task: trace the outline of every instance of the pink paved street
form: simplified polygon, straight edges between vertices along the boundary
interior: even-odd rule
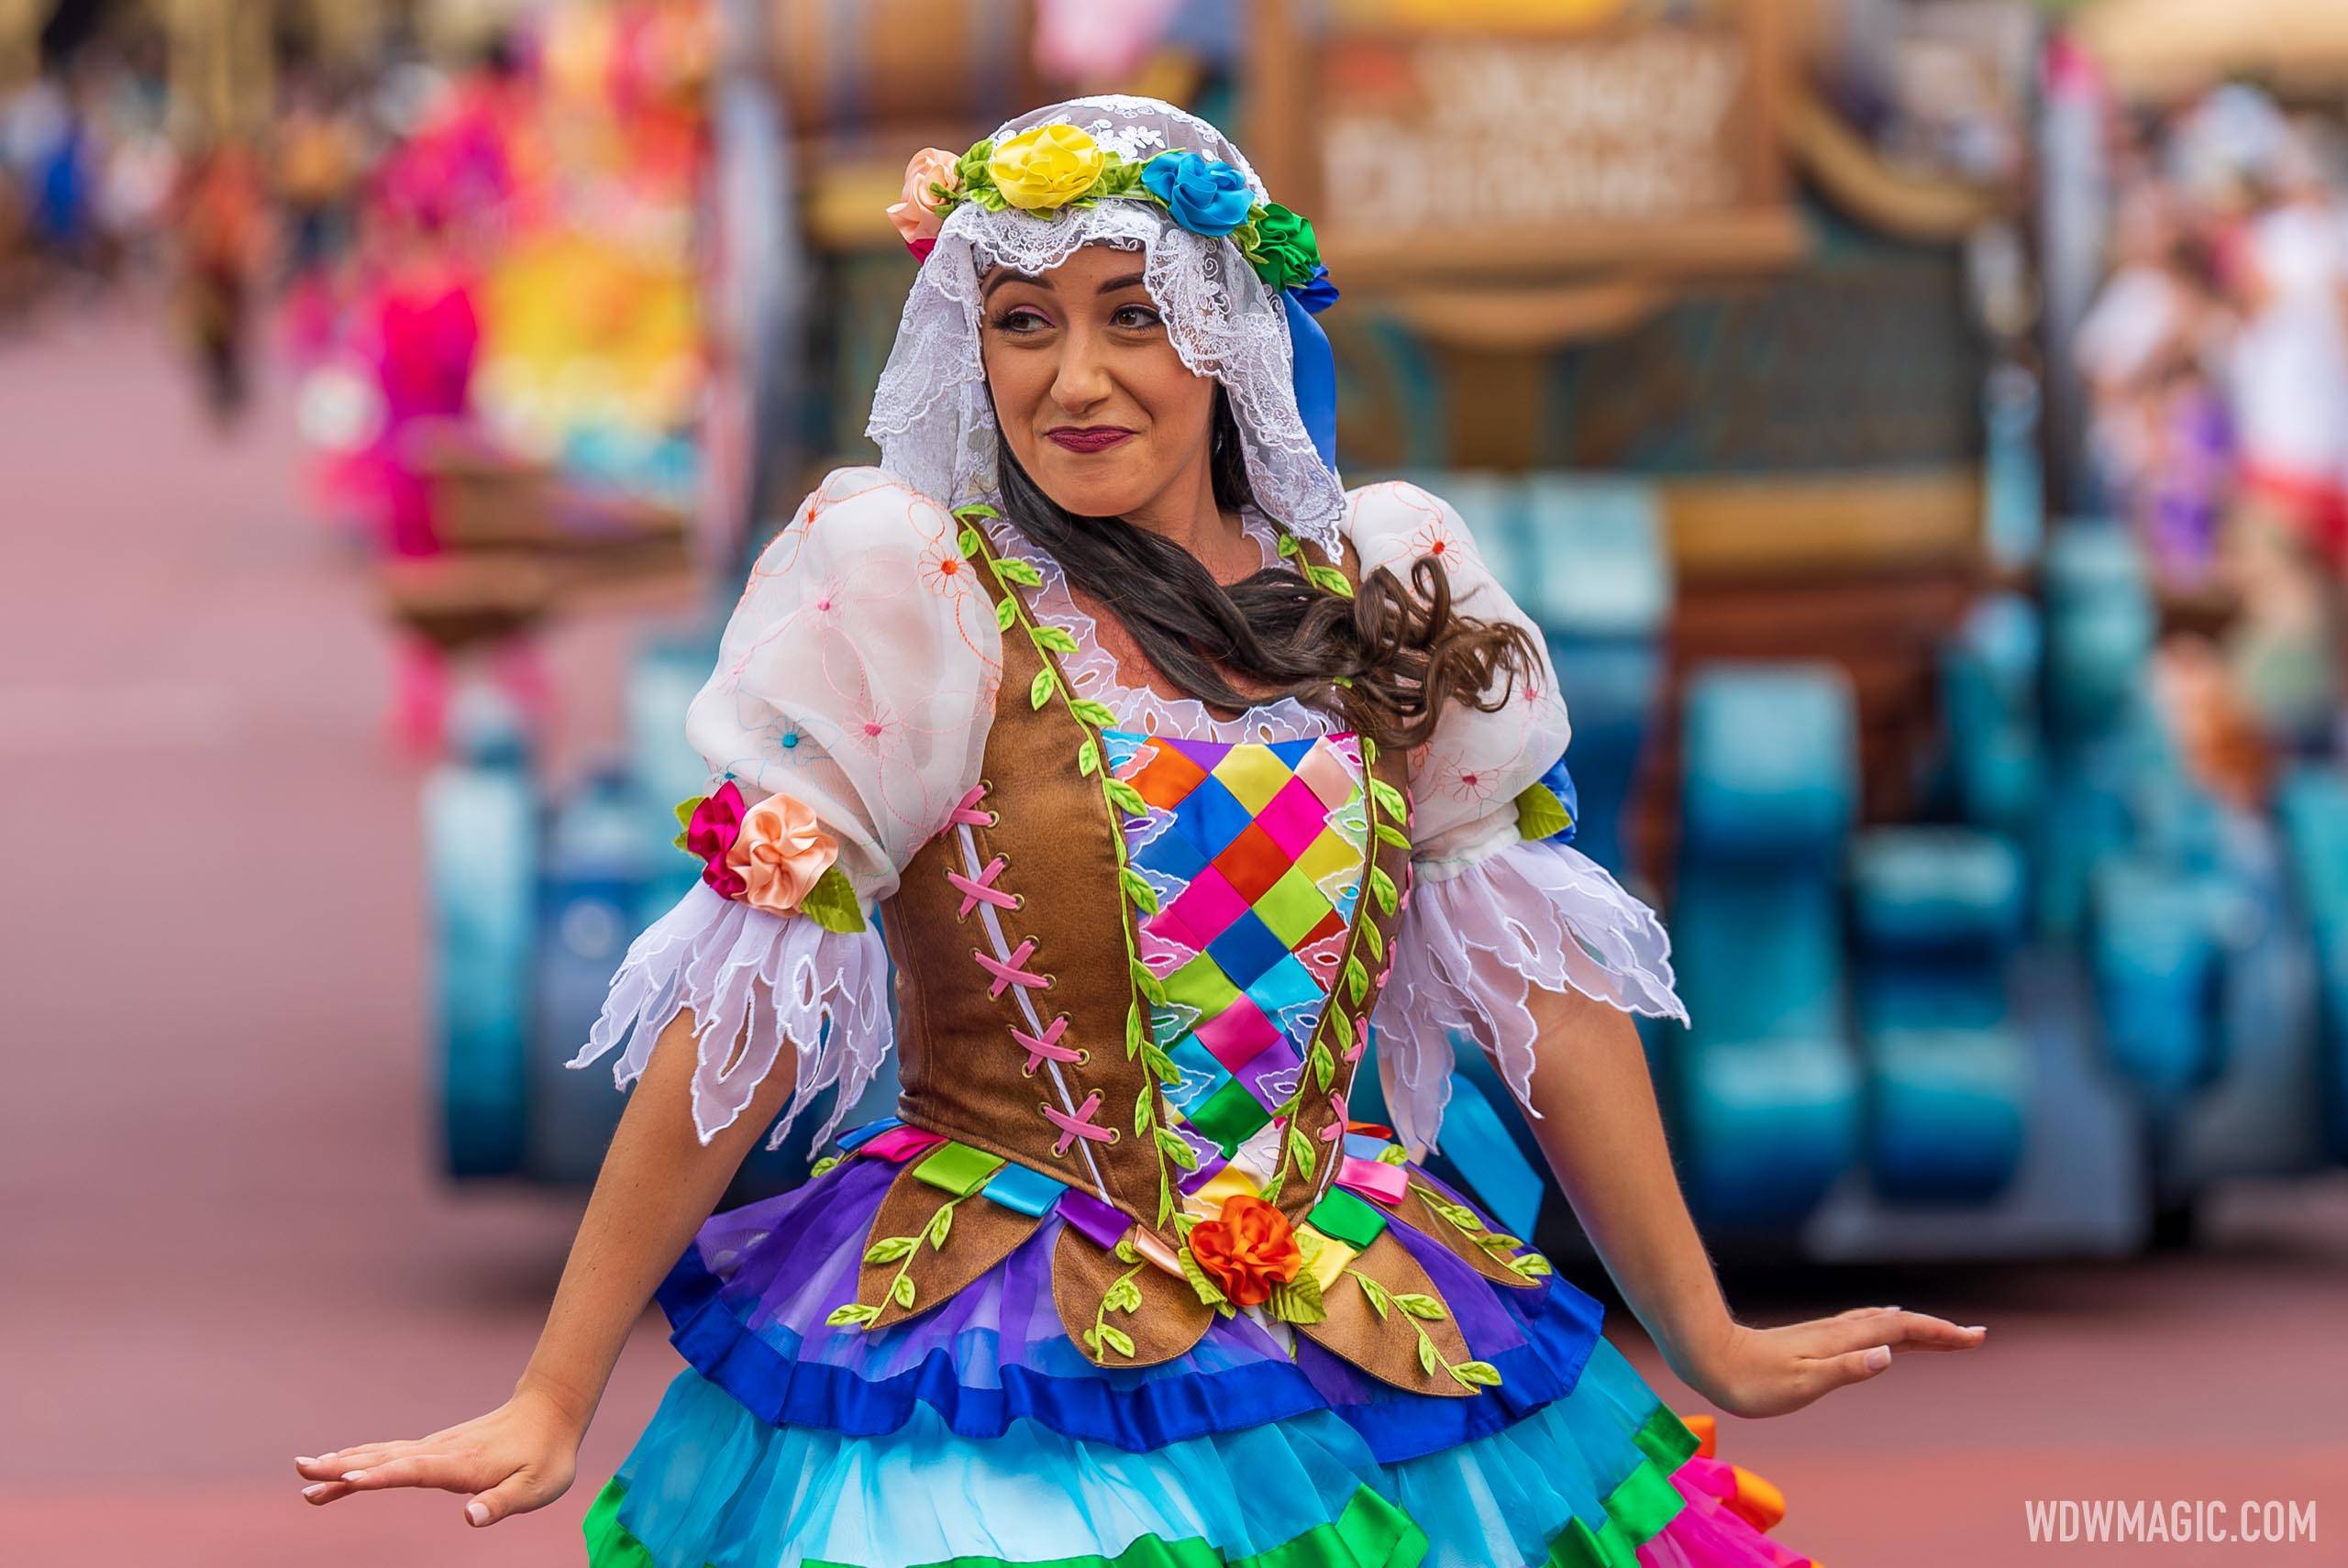
[[[298,1500],[294,1454],[431,1430],[496,1404],[521,1366],[564,1253],[575,1196],[450,1190],[433,1174],[415,769],[381,739],[386,657],[361,559],[304,504],[291,412],[277,387],[236,439],[213,436],[152,313],[60,319],[0,348],[0,469],[9,494],[0,595],[0,863],[6,869],[6,1087],[0,1124],[0,1561],[15,1568],[404,1568],[577,1563],[577,1521],[678,1364],[649,1319],[621,1368],[569,1497],[552,1509],[476,1534],[443,1494],[360,1497],[316,1511]],[[1784,1273],[1730,1283],[1747,1320],[1769,1322],[1886,1300],[1991,1327],[1977,1355],[1903,1358],[1880,1380],[1779,1421],[1724,1423],[1724,1452],[1779,1485],[1791,1507],[1778,1534],[1832,1568],[1959,1568],[2021,1562],[2288,1565],[2348,1562],[2348,1178],[2224,1194],[2201,1251],[2140,1263]],[[2315,1502],[2314,1544],[2031,1545],[2026,1499]],[[617,678],[632,626],[613,620],[562,628],[551,646],[570,754],[617,731]]]

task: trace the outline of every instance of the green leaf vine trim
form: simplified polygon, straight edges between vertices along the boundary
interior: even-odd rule
[[[1136,1354],[1134,1342],[1127,1332],[1105,1320],[1112,1311],[1130,1315],[1143,1306],[1142,1289],[1133,1281],[1148,1264],[1146,1261],[1136,1263],[1111,1284],[1096,1311],[1093,1326],[1081,1336],[1082,1342],[1097,1363],[1107,1364],[1107,1352],[1113,1351],[1129,1360]],[[1121,1243],[1119,1257],[1125,1257],[1130,1250]]]
[[[853,1300],[835,1309],[825,1320],[827,1326],[855,1328],[869,1331],[886,1307],[892,1304],[911,1310],[918,1296],[908,1270],[925,1243],[934,1251],[942,1250],[950,1235],[954,1210],[975,1194],[975,1190],[949,1199],[933,1212],[917,1235],[885,1237],[871,1242],[863,1256],[864,1263],[880,1264],[894,1262],[899,1265],[878,1305]]]
[[[1146,814],[1146,804],[1133,786],[1113,776],[1105,766],[1102,732],[1115,723],[1114,713],[1102,702],[1078,695],[1060,667],[1059,655],[1077,651],[1073,638],[1063,630],[1037,623],[1018,589],[1039,586],[1042,575],[1028,563],[999,554],[990,546],[977,520],[1001,516],[993,507],[976,502],[954,510],[963,525],[958,539],[964,557],[991,571],[1002,591],[996,614],[1007,635],[1014,625],[1024,632],[1038,657],[1039,668],[1029,689],[1030,706],[1039,711],[1057,699],[1085,735],[1076,754],[1080,774],[1098,782],[1108,816],[1121,899],[1133,911],[1155,912],[1157,895],[1129,860],[1123,819]],[[1146,1009],[1167,999],[1164,986],[1138,960],[1132,911],[1120,922],[1135,993],[1129,1005],[1124,1043],[1128,1059],[1143,1059],[1157,1082],[1146,1086],[1134,1109],[1135,1135],[1150,1139],[1158,1159],[1159,1188],[1157,1224],[1164,1227],[1179,1213],[1173,1170],[1195,1168],[1196,1154],[1160,1121],[1157,1085],[1179,1080],[1179,1072],[1155,1043]]]
[[[1357,902],[1351,940],[1324,1013],[1307,1053],[1310,1073],[1301,1074],[1297,1088],[1272,1114],[1289,1124],[1279,1164],[1258,1190],[1265,1201],[1278,1203],[1291,1168],[1305,1181],[1313,1181],[1319,1162],[1312,1142],[1294,1123],[1310,1086],[1326,1093],[1334,1082],[1335,1067],[1328,1042],[1354,1029],[1371,987],[1371,973],[1361,954],[1382,966],[1385,942],[1376,927],[1376,918]],[[1363,853],[1364,894],[1390,916],[1399,904],[1399,892],[1391,877],[1377,865],[1379,843],[1408,848],[1407,803],[1401,792],[1374,776],[1379,748],[1367,734],[1357,737],[1364,770],[1366,813],[1373,834]],[[1282,553],[1292,555],[1299,549],[1292,536],[1283,536]]]
[[[1445,1320],[1450,1315],[1440,1301],[1425,1294],[1393,1292],[1350,1265],[1344,1272],[1357,1282],[1374,1311],[1383,1320],[1398,1310],[1417,1334],[1419,1362],[1428,1376],[1448,1375],[1464,1386],[1473,1388],[1499,1386],[1501,1375],[1489,1363],[1474,1359],[1455,1364],[1444,1357],[1423,1322]]]
[[[1422,1183],[1412,1181],[1410,1186],[1428,1208],[1460,1231],[1480,1250],[1528,1281],[1553,1275],[1554,1268],[1542,1253],[1530,1250],[1519,1251],[1524,1244],[1519,1237],[1488,1230],[1469,1209],[1451,1200]]]

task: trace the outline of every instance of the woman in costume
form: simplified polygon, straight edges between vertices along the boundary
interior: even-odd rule
[[[1610,1271],[1676,1373],[1724,1410],[1772,1415],[1879,1372],[1894,1350],[1968,1348],[1981,1332],[1888,1308],[1769,1330],[1732,1320],[1676,1188],[1631,1011],[1684,1018],[1655,917],[1565,842],[1567,712],[1543,650],[1445,502],[1408,483],[1343,490],[1332,467],[1333,378],[1312,312],[1334,299],[1310,235],[1213,127],[1156,100],[1102,96],[1029,113],[962,155],[922,153],[893,216],[923,261],[871,415],[882,466],[834,471],[759,559],[687,723],[714,787],[680,812],[703,879],[632,946],[580,1066],[612,1051],[633,1090],[537,1353],[506,1405],[440,1434],[299,1460],[313,1501],[407,1485],[463,1491],[476,1525],[546,1504],[570,1484],[578,1443],[637,1310],[656,1288],[689,1365],[586,1522],[597,1568],[742,1564],[1181,1565],[1800,1564],[1764,1532],[1778,1510],[1767,1483],[1718,1460],[1600,1335],[1600,1306],[1418,1164],[1441,1119],[1456,1031],[1497,1058]],[[836,1124],[894,1039],[904,1088],[897,1116],[846,1132],[802,1188],[703,1221],[759,1128],[836,1090]],[[1347,1099],[1373,1039],[1392,1129],[1353,1119]]]

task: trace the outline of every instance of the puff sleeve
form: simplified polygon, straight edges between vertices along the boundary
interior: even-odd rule
[[[891,1043],[885,948],[871,911],[896,889],[901,869],[977,780],[1000,680],[1002,644],[991,606],[958,547],[958,526],[942,507],[881,469],[836,469],[758,559],[721,638],[716,667],[687,712],[687,737],[709,767],[713,790],[738,792],[745,836],[764,833],[764,867],[731,857],[751,878],[727,878],[719,864],[629,947],[586,1045],[569,1065],[581,1068],[616,1050],[615,1078],[623,1088],[641,1075],[659,1033],[682,1008],[694,1009],[700,1050],[691,1100],[703,1143],[738,1117],[787,1044],[796,1055],[798,1082],[771,1142],[825,1089],[838,1090],[825,1137],[875,1076]],[[836,869],[853,899],[838,895],[825,924],[797,905],[817,872]]]
[[[1454,704],[1445,712],[1432,738],[1412,756],[1412,891],[1395,940],[1395,956],[1376,1015],[1381,1079],[1396,1132],[1415,1148],[1433,1145],[1450,1094],[1456,1032],[1484,1045],[1521,1103],[1528,1101],[1538,1031],[1527,1003],[1533,988],[1578,990],[1627,1010],[1687,1020],[1669,963],[1669,940],[1654,913],[1594,861],[1570,846],[1570,812],[1547,809],[1572,797],[1562,762],[1571,734],[1567,711],[1540,635],[1487,569],[1463,520],[1451,504],[1413,484],[1391,482],[1350,492],[1347,531],[1366,571],[1387,566],[1406,579],[1414,560],[1429,555],[1445,564],[1462,613],[1524,626],[1538,651],[1539,670],[1492,713]]]

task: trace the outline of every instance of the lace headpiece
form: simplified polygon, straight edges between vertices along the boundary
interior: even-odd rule
[[[922,263],[876,392],[867,434],[880,446],[883,466],[949,506],[994,492],[996,433],[980,352],[980,277],[996,265],[1041,275],[1089,243],[1106,243],[1144,254],[1144,281],[1184,365],[1226,388],[1257,505],[1302,537],[1335,552],[1346,501],[1334,462],[1335,378],[1328,343],[1312,316],[1335,300],[1309,222],[1272,201],[1239,150],[1209,123],[1157,99],[1107,94],[1069,100],[1019,116],[961,155],[929,148],[908,165],[903,198],[889,214]]]

